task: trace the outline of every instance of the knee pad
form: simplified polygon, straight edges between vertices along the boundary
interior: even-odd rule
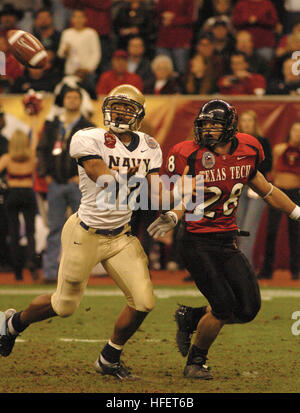
[[[220,312],[216,312],[212,310],[211,312],[213,316],[217,319],[221,321],[225,321],[231,318],[232,314],[232,312],[226,311]]]
[[[247,323],[253,320],[256,316],[260,308],[260,307],[252,311],[246,312],[242,312],[235,316],[240,320],[241,323]]]
[[[84,286],[82,282],[77,282],[64,280],[62,284],[51,297],[51,303],[54,310],[58,316],[63,317],[67,317],[72,315],[77,309],[79,305],[84,292]]]
[[[143,312],[151,312],[155,305],[155,298],[153,292],[152,283],[149,281],[147,281],[143,289],[139,289],[139,291],[133,292],[131,297],[127,297],[128,305],[134,308],[135,310]]]

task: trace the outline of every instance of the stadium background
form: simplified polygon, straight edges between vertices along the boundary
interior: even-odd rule
[[[182,96],[178,95],[168,96],[148,96],[146,98],[146,116],[140,128],[156,138],[160,144],[165,158],[170,148],[176,143],[185,139],[192,139],[193,134],[192,125],[189,131],[186,125],[191,125],[202,103],[214,97],[206,96]],[[282,136],[287,136],[290,125],[296,120],[300,118],[300,103],[298,97],[232,97],[225,97],[228,101],[233,102],[239,112],[249,109],[256,111],[263,135],[267,137],[272,145],[282,142]],[[289,257],[287,223],[287,217],[282,218],[276,245],[276,258],[274,264],[275,273],[273,280],[263,280],[259,282],[268,285],[296,285],[300,282],[290,281],[289,272]],[[6,128],[3,133],[10,136],[14,129],[21,126],[25,131],[29,129],[30,118],[24,110],[21,96],[2,95],[0,102],[6,114],[8,122]],[[259,268],[263,261],[266,230],[267,207],[261,220],[253,252],[255,267]],[[153,282],[160,284],[177,284],[182,282],[183,272],[180,271],[170,277],[167,271],[154,271]],[[53,102],[53,96],[45,95],[42,109],[38,116],[38,127],[41,128]],[[100,97],[97,101],[93,101],[94,113],[92,120],[98,127],[103,127],[103,122],[101,109],[102,101]],[[14,283],[12,275],[1,274],[0,283]],[[36,229],[37,245],[42,242],[38,237],[45,237],[40,227]],[[110,280],[104,279],[99,279],[90,282],[99,283],[110,284]],[[24,280],[30,282],[30,277]]]

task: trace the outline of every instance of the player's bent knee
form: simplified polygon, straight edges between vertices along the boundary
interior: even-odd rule
[[[55,308],[55,311],[60,317],[65,318],[70,316],[74,314],[74,313],[77,309],[79,305],[79,302],[78,304],[74,302],[62,301],[59,306]]]
[[[155,304],[155,300],[154,297],[149,297],[148,299],[136,302],[133,306],[137,311],[145,312],[149,313],[150,312],[154,309]]]
[[[250,322],[255,318],[259,311],[260,307],[257,308],[251,311],[247,312],[243,312],[238,315],[238,317],[241,322],[242,323],[246,323]]]
[[[72,315],[76,311],[79,306],[83,293],[84,289],[81,282],[71,282],[67,281],[69,282],[64,282],[62,288],[58,289],[51,297],[51,302],[53,309],[57,314],[58,316],[63,317],[68,317]]]
[[[212,310],[211,312],[214,317],[220,321],[224,321],[224,322],[229,319],[231,318],[232,314],[233,313],[228,311],[220,312],[216,312]]]
[[[137,298],[139,299],[134,300],[133,305],[132,305],[137,311],[146,312],[148,313],[152,311],[155,305],[155,299],[153,293],[147,295]]]

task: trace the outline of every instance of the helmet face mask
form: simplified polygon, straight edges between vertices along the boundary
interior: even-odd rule
[[[233,139],[236,133],[238,116],[235,108],[227,102],[217,99],[208,102],[202,106],[198,115],[194,122],[194,138],[196,143],[204,147],[213,148],[217,145],[222,145],[227,143]]]
[[[104,118],[104,125],[109,126],[112,131],[118,133],[125,133],[125,132],[138,130],[141,122],[145,115],[145,99],[142,93],[134,87],[130,85],[122,85],[117,87],[110,92],[109,96],[105,98],[102,109]]]

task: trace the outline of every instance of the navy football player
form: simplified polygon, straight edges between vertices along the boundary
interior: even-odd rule
[[[162,163],[162,155],[160,147],[154,138],[138,131],[141,122],[145,115],[145,98],[139,90],[130,85],[120,85],[112,90],[104,100],[103,107],[104,124],[108,127],[108,131],[101,128],[89,128],[78,131],[73,135],[70,147],[70,155],[77,160],[82,198],[78,211],[67,220],[62,233],[62,255],[59,268],[57,288],[54,293],[36,297],[22,312],[10,309],[5,312],[4,334],[0,335],[0,355],[6,357],[10,355],[18,335],[33,323],[56,316],[65,317],[71,316],[77,309],[83,296],[92,268],[101,262],[109,275],[123,292],[127,302],[115,323],[111,337],[102,350],[94,365],[95,370],[103,375],[111,375],[121,380],[134,378],[120,360],[123,347],[139,327],[149,312],[153,309],[155,302],[148,266],[148,259],[137,237],[131,235],[129,224],[133,209],[120,205],[113,209],[103,208],[101,194],[105,193],[105,186],[97,183],[106,176],[106,184],[121,188],[121,177],[141,174],[151,188],[152,178],[159,177],[158,171]],[[131,193],[138,188],[131,187]]]
[[[197,287],[208,301],[209,305],[197,308],[182,305],[174,312],[178,328],[176,338],[177,345],[182,355],[188,357],[184,372],[184,377],[212,380],[212,374],[206,364],[208,351],[225,323],[247,323],[254,319],[260,309],[261,301],[258,283],[254,272],[246,258],[238,248],[237,241],[238,228],[235,222],[235,215],[243,186],[248,185],[271,206],[287,214],[291,219],[300,220],[300,208],[281,191],[266,180],[258,170],[258,165],[264,158],[263,150],[258,140],[250,135],[237,132],[237,111],[232,105],[222,100],[212,100],[203,105],[194,123],[194,140],[181,142],[173,147],[168,155],[166,167],[168,173],[181,175],[184,169],[189,164],[189,174],[204,174],[204,215],[202,219],[189,221],[187,217],[183,220],[185,228],[180,243],[182,257]],[[148,228],[149,234],[156,238],[171,230],[187,211],[182,207],[167,212],[155,220]],[[195,339],[191,347],[191,337],[196,330]]]

